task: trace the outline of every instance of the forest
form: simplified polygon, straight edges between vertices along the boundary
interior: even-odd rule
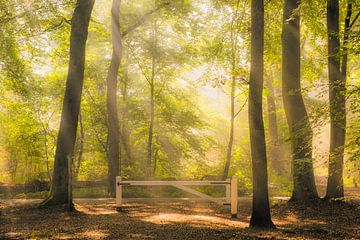
[[[360,239],[360,0],[0,0],[0,239],[292,239]]]

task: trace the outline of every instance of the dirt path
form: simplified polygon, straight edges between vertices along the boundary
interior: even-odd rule
[[[86,199],[77,201],[77,212],[69,214],[55,209],[37,209],[31,208],[37,200],[19,200],[11,202],[0,202],[1,213],[0,218],[0,239],[170,239],[202,239],[206,240],[235,239],[360,239],[360,210],[358,205],[339,203],[328,204],[324,202],[308,207],[279,203],[272,208],[272,216],[279,229],[271,231],[255,231],[247,228],[250,216],[251,202],[247,201],[240,202],[239,213],[239,218],[235,220],[229,218],[229,212],[215,205],[205,203],[181,202],[150,204],[138,203],[126,204],[123,212],[117,212],[112,199],[100,199],[92,200]]]

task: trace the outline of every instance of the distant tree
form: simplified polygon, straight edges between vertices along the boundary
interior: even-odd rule
[[[115,196],[115,188],[116,190],[115,182],[116,176],[118,176],[120,172],[120,166],[119,133],[119,123],[117,105],[117,82],[119,70],[120,65],[122,56],[122,36],[120,32],[120,10],[121,0],[113,0],[111,12],[112,26],[112,37],[113,51],[110,66],[108,71],[107,80],[107,107],[108,141],[108,189],[110,196]]]
[[[132,164],[131,136],[129,120],[129,97],[128,93],[129,85],[129,51],[127,51],[123,60],[124,63],[122,68],[123,72],[121,82],[121,91],[122,99],[120,131],[120,140],[122,148],[120,152],[122,153],[121,157],[122,161],[121,169],[122,168],[126,167]]]
[[[342,44],[343,48],[342,58],[341,55],[341,49],[339,25],[339,0],[327,0],[327,18],[328,40],[328,62],[329,84],[330,116],[331,127],[329,159],[329,165],[327,189],[325,198],[329,199],[334,198],[340,198],[344,197],[343,175],[344,150],[345,146],[346,126],[346,89],[347,67],[347,62],[348,58],[347,47],[351,26],[352,4],[350,0],[347,6],[347,10],[344,27],[344,35]]]
[[[268,117],[269,137],[270,141],[269,142],[269,158],[271,163],[271,167],[275,170],[277,174],[282,175],[284,175],[283,166],[283,165],[280,161],[278,141],[279,143],[279,135],[277,115],[276,110],[277,112],[277,108],[275,100],[275,92],[272,75],[266,78],[265,84],[268,92],[267,97],[267,111]]]
[[[59,132],[57,142],[51,190],[48,197],[43,202],[41,205],[59,205],[66,204],[71,201],[68,194],[69,186],[69,158],[72,158],[75,144],[82,91],[84,75],[85,53],[86,44],[88,32],[88,27],[94,3],[95,0],[78,0],[72,17],[71,24],[70,51],[70,58],[64,98]]]
[[[285,0],[283,15],[282,44],[282,92],[285,112],[289,129],[292,148],[293,168],[293,177],[294,187],[291,200],[304,202],[309,201],[318,197],[315,182],[312,157],[312,135],[313,135],[308,116],[302,96],[300,78],[300,16],[297,11],[301,2],[298,0]]]
[[[151,49],[151,75],[148,82],[149,82],[150,90],[150,118],[148,134],[147,160],[147,176],[151,176],[152,173],[151,168],[152,161],[153,155],[153,140],[154,130],[155,108],[155,86],[156,68],[157,68],[156,64],[157,58],[158,36],[158,31],[157,26],[156,19],[154,19],[152,32],[153,36]],[[154,166],[154,169],[156,169],[156,166]]]
[[[228,144],[227,148],[226,159],[224,170],[222,178],[225,179],[228,177],[231,162],[233,151],[234,140],[235,120],[237,113],[235,113],[235,107],[236,95],[235,97],[236,89],[236,77],[237,77],[235,73],[237,65],[237,60],[238,38],[239,32],[235,28],[239,10],[239,5],[240,1],[238,0],[236,6],[236,10],[231,23],[230,31],[231,51],[231,74],[230,103],[231,107],[230,108],[230,131]]]
[[[128,164],[130,156],[129,138],[126,127],[127,125],[125,119],[127,114],[125,106],[122,112],[122,129],[120,129],[119,123],[117,97],[119,69],[122,61],[123,53],[123,38],[147,21],[149,16],[169,4],[168,1],[149,11],[140,18],[134,23],[121,32],[120,17],[120,12],[121,0],[113,0],[111,13],[112,25],[112,39],[113,51],[110,65],[107,77],[107,108],[108,140],[107,152],[108,162],[108,189],[110,196],[115,196],[115,179],[120,173],[120,137],[122,137],[126,155],[125,156]],[[123,85],[122,91],[124,104],[126,102],[127,96],[127,86],[128,82],[127,63],[125,63],[123,71],[123,76],[121,76]]]
[[[258,228],[271,228],[275,227],[271,219],[268,195],[268,181],[267,166],[266,147],[262,108],[263,79],[264,65],[264,4],[263,0],[253,1],[251,3],[251,63],[250,76],[249,99],[249,116],[250,136],[251,152],[253,172],[253,205],[250,223],[250,227]]]

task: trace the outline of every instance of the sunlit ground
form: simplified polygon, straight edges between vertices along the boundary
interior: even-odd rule
[[[0,239],[205,239],[286,239],[360,239],[360,207],[341,203],[331,204],[324,202],[308,207],[286,204],[286,200],[273,200],[272,217],[278,229],[268,231],[252,230],[248,228],[251,210],[251,198],[240,198],[238,219],[230,219],[229,210],[214,204],[193,201],[155,202],[144,203],[145,201],[124,204],[121,212],[116,211],[113,199],[82,199],[76,201],[76,212],[70,214],[62,212],[57,209],[36,209],[30,208],[40,200],[14,200],[1,201],[1,216]],[[358,203],[360,198],[354,198]]]

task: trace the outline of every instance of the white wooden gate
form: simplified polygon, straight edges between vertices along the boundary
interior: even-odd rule
[[[233,176],[225,181],[122,181],[121,177],[117,175],[116,180],[116,204],[119,208],[123,202],[122,191],[122,187],[127,186],[172,186],[197,196],[203,199],[214,202],[220,205],[230,205],[231,213],[231,218],[237,218],[238,202],[237,177]],[[225,201],[221,200],[222,199],[212,197],[208,195],[198,191],[188,186],[215,186],[225,186],[226,190],[226,194]]]

